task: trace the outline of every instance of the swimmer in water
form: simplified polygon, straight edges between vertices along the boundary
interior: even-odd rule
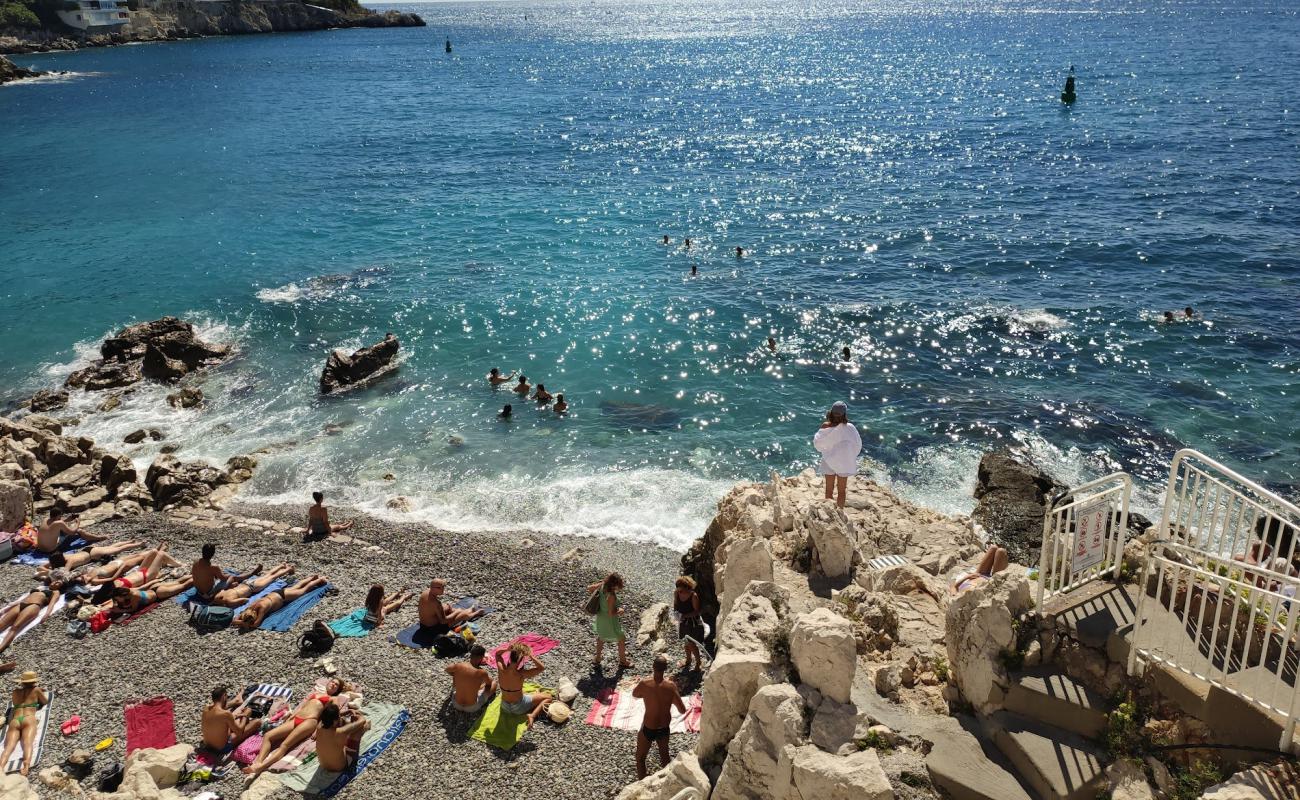
[[[842,350],[841,355],[843,361],[851,361],[853,356],[849,347],[845,346]]]
[[[776,353],[777,347],[777,343],[774,337],[769,336],[767,339],[767,345],[769,350]]]
[[[567,414],[568,406],[563,394],[558,394],[552,409],[558,414]]]
[[[742,247],[738,246],[735,249],[736,258],[744,258],[744,251]]]
[[[513,371],[507,376],[503,376],[498,368],[492,367],[488,376],[487,375],[490,385],[497,386],[503,384],[513,379],[515,375]]]
[[[545,405],[553,401],[553,395],[545,390],[544,384],[538,383],[533,398],[539,405]]]
[[[1164,323],[1174,323],[1175,321],[1174,313],[1171,311],[1165,311],[1163,319]]]
[[[697,265],[693,264],[692,263],[691,269],[691,273],[689,273],[693,276],[697,276],[698,274],[698,270]]]
[[[512,404],[505,404],[502,410],[498,415],[499,418],[504,421],[509,421],[512,417]]]
[[[527,381],[526,376],[520,374],[518,382],[511,390],[522,395],[521,396],[527,397],[532,387]]]
[[[1193,319],[1195,314],[1194,310],[1190,305],[1184,309],[1184,314],[1185,318],[1189,320]]]
[[[662,242],[665,246],[670,244],[671,242],[669,235],[664,235],[663,238]]]
[[[691,240],[688,236],[684,241],[685,249],[689,251],[691,247]]]

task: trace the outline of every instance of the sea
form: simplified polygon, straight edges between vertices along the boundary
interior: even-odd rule
[[[0,403],[10,406],[92,360],[101,339],[129,323],[173,314],[195,322],[204,338],[236,344],[238,357],[203,377],[204,409],[170,409],[162,386],[144,386],[109,414],[94,411],[102,397],[73,394],[71,430],[148,463],[169,443],[184,457],[217,460],[265,449],[245,498],[304,506],[315,488],[332,504],[459,529],[588,534],[684,547],[703,530],[729,486],[815,466],[811,437],[831,402],[844,400],[865,436],[863,471],[915,502],[949,513],[969,512],[979,456],[992,447],[1015,447],[1070,484],[1122,469],[1135,475],[1137,508],[1154,508],[1173,452],[1191,446],[1294,499],[1300,488],[1300,136],[1300,7],[1290,0],[781,0],[405,3],[428,27],[230,37],[14,57],[22,65],[68,73],[0,89]],[[374,343],[391,330],[402,342],[400,371],[369,389],[322,398],[316,384],[328,352]],[[566,396],[572,412],[562,417],[484,381],[494,365]],[[129,447],[121,437],[138,428],[159,428],[167,439]],[[1073,68],[1078,100],[1065,106],[1059,94]],[[386,507],[397,494],[411,499],[408,513]]]

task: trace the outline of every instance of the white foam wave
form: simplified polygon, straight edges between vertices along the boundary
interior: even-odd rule
[[[1024,311],[1014,310],[1008,314],[1009,326],[1013,332],[1028,331],[1039,333],[1044,333],[1069,327],[1069,323],[1064,319],[1043,309],[1033,309]]]
[[[306,296],[307,291],[295,283],[290,283],[283,286],[271,288],[263,288],[255,293],[255,297],[260,301],[268,303],[294,303]]]
[[[63,83],[86,77],[98,77],[104,73],[96,72],[54,71],[44,73],[34,77],[20,79],[9,82],[0,86],[15,86],[27,84],[40,84]]]

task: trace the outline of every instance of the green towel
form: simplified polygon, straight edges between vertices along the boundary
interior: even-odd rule
[[[321,768],[314,752],[309,755],[301,766],[281,776],[281,783],[291,789],[302,793],[314,795],[320,793],[336,779],[339,774]],[[359,749],[360,753],[364,754],[384,737],[404,710],[402,706],[393,704],[369,701],[360,709],[372,725],[363,735]]]
[[[366,609],[358,609],[344,617],[331,621],[328,625],[337,636],[344,637],[364,637],[373,630],[374,626],[364,622]]]
[[[470,737],[504,750],[511,750],[519,741],[527,728],[527,716],[504,713],[501,708],[502,696],[499,692],[484,710],[481,716],[470,731]],[[533,693],[541,691],[549,691],[536,684],[525,683],[523,689],[525,693]]]

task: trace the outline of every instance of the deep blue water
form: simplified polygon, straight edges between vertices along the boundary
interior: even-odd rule
[[[310,487],[372,509],[399,492],[416,498],[419,515],[451,526],[536,528],[648,537],[678,546],[697,534],[731,481],[812,465],[811,432],[832,400],[848,400],[876,471],[911,497],[944,510],[965,510],[979,452],[996,443],[1021,443],[1070,481],[1125,467],[1138,475],[1148,504],[1175,448],[1192,445],[1294,495],[1300,485],[1300,255],[1300,140],[1294,84],[1300,69],[1300,15],[1292,2],[1007,2],[979,11],[949,2],[720,2],[420,4],[429,28],[239,37],[22,57],[17,62],[76,76],[0,88],[0,402],[61,380],[112,329],[169,312],[200,321],[212,336],[238,341],[242,357],[205,380],[206,411],[172,412],[150,388],[110,415],[85,414],[80,430],[109,443],[142,424],[163,427],[186,455],[220,458],[291,439],[297,444],[264,459],[252,495],[297,502]],[[314,386],[327,350],[377,340],[392,329],[408,354],[398,378],[358,395],[321,401]],[[521,369],[574,404],[568,419],[520,406],[510,425],[494,419],[506,396],[481,384],[491,365]],[[1077,69],[1080,100],[1068,109],[1056,99],[1070,64]],[[1162,326],[1159,313],[1191,304],[1196,321]],[[134,450],[144,464],[159,445]]]

